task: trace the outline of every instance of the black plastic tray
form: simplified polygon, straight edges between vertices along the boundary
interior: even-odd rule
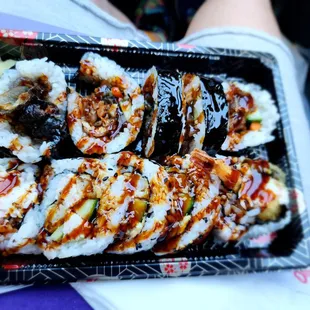
[[[275,100],[281,115],[275,134],[276,139],[267,145],[247,150],[246,155],[267,157],[271,162],[280,166],[287,173],[287,185],[290,189],[290,208],[293,215],[291,223],[282,230],[238,246],[228,244],[224,246],[196,246],[174,255],[160,258],[149,252],[128,256],[119,256],[106,254],[49,261],[40,255],[0,257],[0,283],[69,282],[84,279],[120,279],[159,278],[173,276],[194,276],[258,272],[292,268],[300,269],[310,265],[310,227],[307,211],[303,200],[302,189],[282,85],[278,66],[273,56],[269,54],[239,50],[218,49],[177,44],[165,43],[161,44],[120,40],[109,40],[101,38],[74,36],[60,34],[34,33],[7,30],[0,32],[0,57],[4,60],[8,58],[20,59],[25,58],[47,57],[63,67],[68,82],[72,81],[81,57],[87,50],[95,51],[114,60],[129,71],[132,76],[141,81],[147,69],[154,65],[164,69],[168,69],[199,73],[205,75],[217,75],[240,79],[249,83],[256,83],[269,91]]]

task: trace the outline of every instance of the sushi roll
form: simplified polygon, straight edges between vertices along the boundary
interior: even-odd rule
[[[190,74],[189,73],[182,76],[182,129],[181,134],[179,140],[179,146],[178,153],[182,155],[188,154],[196,148],[202,149],[203,144],[205,137],[206,128],[205,113],[203,107],[202,95],[200,78],[196,75]]]
[[[158,255],[163,255],[173,253],[184,249],[190,245],[195,243],[202,242],[211,232],[217,220],[220,210],[220,199],[218,198],[220,181],[216,174],[209,167],[205,167],[203,160],[195,149],[192,153],[184,158],[177,156],[173,156],[167,159],[166,164],[166,168],[169,176],[168,180],[169,186],[169,190],[172,194],[171,206],[167,216],[167,232],[164,240],[156,245],[153,250]]]
[[[113,169],[96,159],[66,159],[62,160],[53,160],[50,166],[47,166],[41,179],[41,184],[43,192],[43,198],[40,209],[36,216],[39,226],[41,226],[38,242],[43,250],[44,255],[49,259],[71,257],[82,255],[90,255],[103,252],[109,244],[113,242],[115,236],[118,232],[120,221],[124,215],[126,210],[120,188],[124,188],[125,177],[119,178],[115,178]]]
[[[200,76],[203,108],[206,114],[206,129],[205,136],[203,144],[203,150],[207,151],[212,150],[216,152],[220,149],[226,138],[228,133],[228,103],[226,99],[225,95],[221,81],[216,80],[215,78],[211,78]]]
[[[122,152],[117,160],[117,174],[130,177],[130,186],[127,186],[127,191],[131,198],[128,202],[128,208],[125,216],[122,221],[118,239],[107,251],[110,253],[125,254],[130,254],[142,251],[150,250],[162,236],[165,228],[167,211],[170,207],[168,189],[166,185],[167,175],[162,167],[146,159],[143,159],[129,152]]]
[[[223,185],[221,188],[221,212],[218,219],[214,233],[217,239],[224,242],[231,241],[238,241],[242,239],[255,237],[281,229],[290,221],[290,212],[288,208],[289,199],[288,190],[285,185],[285,177],[282,171],[277,167],[264,160],[258,159],[254,160],[245,158],[232,158],[214,159],[209,157],[209,163],[213,166]]]
[[[142,89],[143,94],[145,99],[145,114],[143,126],[142,131],[142,146],[143,154],[147,159],[151,156],[154,151],[155,145],[155,135],[157,126],[158,110],[158,74],[156,68],[152,67],[147,73]]]
[[[276,127],[276,124],[279,119],[279,115],[273,99],[268,91],[261,89],[258,85],[252,84],[245,84],[234,82],[224,82],[223,85],[226,96],[229,106],[229,128],[227,137],[222,146],[222,150],[235,151],[267,143],[275,139],[272,133]]]
[[[179,147],[179,142],[181,134],[183,121],[182,112],[182,81],[181,76],[178,72],[174,72],[166,70],[160,70],[158,73],[158,112],[157,125],[155,137],[155,148],[153,154],[153,158],[159,159],[167,155],[177,154]]]
[[[140,87],[135,80],[128,75],[123,69],[113,61],[107,58],[91,52],[84,54],[81,60],[79,74],[81,79],[90,84],[92,84],[96,87],[91,95],[83,97],[83,96],[74,91],[68,96],[68,111],[67,118],[69,130],[72,139],[77,148],[85,154],[98,154],[115,153],[123,149],[135,140],[141,128],[144,114],[144,102]]]
[[[39,201],[39,192],[37,186],[37,181],[39,170],[37,166],[30,164],[23,164],[18,159],[12,158],[2,158],[0,161],[0,253],[7,255],[15,253],[24,254],[36,254],[40,253],[40,249],[36,246],[37,230],[34,224],[32,215],[35,211],[34,207]]]
[[[7,149],[21,160],[28,163],[32,163],[40,161],[42,156],[49,156],[53,148],[61,139],[65,133],[66,126],[64,121],[66,108],[66,85],[65,77],[60,67],[45,58],[40,59],[26,60],[16,62],[15,69],[6,70],[0,78],[0,146]]]

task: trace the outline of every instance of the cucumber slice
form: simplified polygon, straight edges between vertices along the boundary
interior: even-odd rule
[[[192,197],[188,194],[185,194],[181,197],[186,198],[183,201],[183,214],[185,215],[190,214],[190,213],[192,210],[194,203],[194,197]]]
[[[55,230],[51,236],[51,240],[53,241],[57,241],[57,242],[61,240],[63,236],[63,225],[60,226]]]
[[[143,218],[148,206],[148,202],[145,200],[137,198],[135,198],[133,204],[133,208],[135,212],[137,218],[140,223],[143,219]]]
[[[86,220],[88,220],[92,215],[96,207],[99,200],[100,199],[87,199],[82,205],[76,212],[80,217]]]
[[[247,121],[252,123],[253,122],[260,122],[258,123],[262,122],[262,117],[260,112],[258,111],[260,110],[256,110],[255,112],[248,115],[247,115],[246,119]]]

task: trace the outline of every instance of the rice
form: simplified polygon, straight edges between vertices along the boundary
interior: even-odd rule
[[[223,150],[228,150],[237,151],[248,147],[252,147],[256,146],[270,142],[274,140],[274,136],[272,134],[280,117],[278,112],[274,101],[271,95],[267,90],[263,90],[259,85],[253,84],[245,84],[237,82],[233,82],[233,84],[243,91],[251,94],[253,98],[258,111],[262,119],[261,124],[261,128],[258,130],[250,130],[242,136],[241,140],[236,145],[228,134],[221,148]],[[227,82],[223,82],[222,84],[226,95],[229,90],[231,84]]]
[[[191,153],[195,148],[202,149],[205,137],[206,129],[205,112],[203,106],[202,94],[201,87],[201,82],[199,77],[195,75],[189,74],[185,74],[182,78],[182,114],[183,112],[182,121],[182,129],[179,141],[179,147],[178,152],[183,155]]]
[[[154,251],[156,255],[163,255],[171,253],[180,251],[197,241],[206,237],[210,233],[214,226],[218,217],[220,209],[220,204],[218,199],[215,199],[219,193],[219,180],[216,176],[212,175],[210,184],[209,189],[205,191],[195,200],[192,212],[188,215],[189,219],[187,222],[185,231],[182,234],[172,238],[171,240],[164,241],[162,245],[159,245]],[[183,224],[179,223],[180,227]],[[185,220],[186,216],[182,219]]]
[[[136,169],[142,176],[146,178],[149,184],[150,192],[149,205],[149,209],[144,213],[142,222],[137,224],[137,226],[132,228],[130,232],[125,232],[126,237],[110,247],[107,252],[121,254],[131,254],[136,252],[149,250],[154,246],[162,234],[165,228],[167,211],[170,209],[168,189],[164,181],[167,176],[163,168],[153,163],[146,159],[141,160],[135,155],[128,154],[127,159],[129,159],[127,167],[132,167],[134,172]]]
[[[42,76],[46,76],[52,88],[48,95],[47,99],[48,101],[56,104],[60,110],[64,113],[66,110],[66,104],[65,100],[66,96],[66,89],[67,85],[64,74],[61,68],[52,61],[47,61],[47,57],[40,59],[18,61],[15,66],[18,73],[20,77],[25,78],[32,80],[36,80]]]
[[[30,138],[26,136],[22,136],[14,132],[13,128],[11,126],[8,121],[4,120],[0,120],[0,146],[9,149],[12,153],[12,154],[16,156],[21,160],[26,163],[35,163],[41,160],[41,157],[49,155],[49,151],[55,144],[52,142],[47,142],[45,141],[40,144],[34,143]]]
[[[153,67],[147,71],[143,86],[143,93],[146,101],[146,96],[149,95],[151,96],[153,101],[152,104],[152,110],[149,112],[145,112],[145,117],[143,125],[143,151],[146,158],[150,157],[154,151],[155,145],[155,140],[154,142],[157,127],[158,111],[158,74],[156,69],[153,65]],[[153,85],[148,85],[151,81]]]
[[[244,240],[268,233],[273,232],[282,228],[290,221],[290,212],[287,208],[289,201],[288,189],[284,184],[273,176],[273,172],[279,170],[268,164],[268,166],[260,160],[256,161],[243,158],[239,158],[239,162],[235,164],[235,168],[242,170],[242,183],[237,193],[233,193],[229,192],[225,194],[226,198],[222,203],[222,212],[219,217],[216,229],[214,230],[214,234],[217,239],[225,242],[230,241]],[[264,196],[273,198],[270,200],[265,200]],[[286,216],[281,216],[284,211]],[[256,196],[252,195],[256,190]],[[242,168],[242,163],[246,163]],[[255,165],[260,165],[259,168]]]
[[[124,182],[124,176],[114,177],[115,169],[111,168],[118,156],[111,155],[112,158],[100,160],[92,159],[77,159],[53,160],[50,166],[46,168],[44,178],[46,178],[47,184],[39,212],[36,216],[39,222],[39,226],[44,227],[46,231],[40,234],[40,245],[43,250],[44,255],[49,259],[70,257],[82,255],[90,255],[103,252],[108,245],[113,241],[121,221],[124,216],[128,206],[128,201],[120,202],[120,196],[126,189]],[[83,215],[79,210],[80,202],[83,207],[88,200],[97,201],[98,209],[96,209],[86,216],[84,211]],[[95,219],[95,222],[89,220],[93,215]]]
[[[87,80],[91,82],[106,80],[108,82],[114,79],[121,79],[124,86],[124,91],[126,95],[131,95],[136,92],[139,87],[138,83],[125,72],[125,70],[114,61],[106,57],[101,56],[98,54],[92,52],[88,52],[83,55],[80,62],[81,64],[81,70],[82,74],[84,73],[83,66],[87,67],[86,68],[86,73],[82,76]],[[91,71],[90,75],[87,70]]]
[[[136,81],[132,78],[118,65],[113,61],[107,58],[91,52],[84,54],[81,60],[80,77],[86,81],[101,85],[90,97],[83,97],[74,92],[69,96],[68,103],[68,115],[69,129],[72,139],[77,147],[85,154],[99,154],[114,153],[123,149],[136,139],[142,125],[144,109],[144,100],[139,86]],[[89,108],[84,106],[83,111],[80,111],[85,101],[89,106],[90,102],[95,100],[91,96],[98,95],[103,96],[98,105],[102,107],[101,101],[105,101],[104,95],[107,93],[107,86],[117,104],[117,108],[111,104],[111,106],[104,105],[107,110],[103,113],[109,118],[105,118],[105,122],[101,122],[99,126],[94,126],[94,121],[86,116],[95,111],[92,115],[101,119],[100,108]],[[117,128],[105,124],[108,122],[112,122],[115,117],[119,118]],[[120,93],[118,97],[114,95],[113,89]],[[109,114],[113,106],[115,110],[112,116]]]
[[[51,89],[48,93],[45,99],[50,103],[55,104],[59,109],[60,118],[65,118],[66,106],[66,89],[67,85],[65,80],[65,76],[60,67],[51,62],[47,61],[47,57],[41,59],[25,60],[16,62],[15,69],[6,70],[0,78],[0,96],[6,97],[9,102],[3,106],[10,106],[12,110],[27,103],[30,98],[28,92],[29,86],[25,87],[25,91],[18,96],[16,102],[11,102],[12,96],[6,94],[22,85],[23,81],[30,81],[35,84],[39,79],[44,77],[50,85]],[[8,149],[23,161],[29,163],[34,163],[40,161],[41,157],[48,156],[51,150],[58,141],[50,141],[34,142],[35,140],[25,134],[16,132],[10,120],[6,115],[10,110],[4,110],[5,117],[2,117],[0,121],[0,147],[4,147]],[[34,119],[34,127],[37,121]]]
[[[1,76],[0,74],[0,95],[8,91],[20,77],[20,73],[16,70],[12,69],[8,69],[10,70],[5,70]]]
[[[35,244],[38,232],[37,226],[33,225],[32,216],[34,210],[34,206],[38,201],[38,192],[36,178],[39,170],[37,166],[28,164],[21,164],[17,159],[11,158],[7,158],[3,159],[0,159],[0,180],[10,180],[12,188],[6,193],[2,193],[0,197],[0,223],[2,227],[0,235],[0,251],[7,253],[36,254],[40,252],[39,248]]]

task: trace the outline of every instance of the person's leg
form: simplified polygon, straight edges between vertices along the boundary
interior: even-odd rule
[[[94,3],[100,8],[111,16],[112,16],[122,22],[134,25],[133,24],[128,17],[119,10],[107,0],[92,0],[93,4]]]
[[[231,26],[246,27],[260,30],[275,36],[280,37],[281,33],[278,25],[272,10],[270,0],[207,0],[196,13],[187,31],[186,36],[202,30],[206,28],[219,27],[227,27]]]

